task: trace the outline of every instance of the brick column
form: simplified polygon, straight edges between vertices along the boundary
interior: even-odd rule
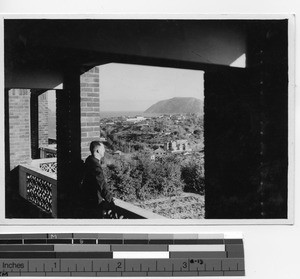
[[[99,67],[95,67],[81,75],[80,83],[81,89],[81,104],[80,102],[81,110],[81,154],[83,161],[90,154],[89,147],[89,143],[94,140],[100,140],[100,116],[99,114],[100,110],[99,93],[100,95],[99,82]]]
[[[30,103],[30,107],[31,139],[31,155],[32,159],[40,159],[40,150],[39,150],[41,146],[48,146],[48,110],[47,91],[39,96],[35,94],[31,93]]]
[[[48,103],[47,92],[46,92],[38,96],[38,112],[39,132],[39,147],[43,146],[48,145]]]
[[[14,169],[16,167],[20,164],[25,163],[29,163],[31,160],[31,147],[30,124],[30,90],[24,89],[13,89],[9,91],[8,101],[9,109],[9,130],[10,170]]]

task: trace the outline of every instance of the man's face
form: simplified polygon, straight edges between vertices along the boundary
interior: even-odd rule
[[[103,145],[101,145],[97,147],[95,154],[96,158],[100,160],[100,159],[104,157],[105,149]]]

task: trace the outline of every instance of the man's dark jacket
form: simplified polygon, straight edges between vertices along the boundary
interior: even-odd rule
[[[83,197],[84,202],[90,207],[96,206],[100,204],[100,203],[104,201],[111,202],[112,200],[112,196],[108,189],[101,166],[99,160],[91,155],[85,161],[85,171],[83,183]]]

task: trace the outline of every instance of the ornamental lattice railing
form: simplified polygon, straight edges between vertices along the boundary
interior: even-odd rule
[[[57,159],[55,158],[45,158],[43,159],[38,159],[34,160],[31,162],[31,166],[37,167],[37,168],[52,174],[57,174]]]
[[[55,173],[48,172],[39,168],[35,165],[19,165],[19,192],[21,196],[40,209],[55,218],[57,217],[57,179]]]

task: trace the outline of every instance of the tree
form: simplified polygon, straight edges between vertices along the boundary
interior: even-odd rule
[[[199,164],[192,161],[190,161],[187,165],[183,166],[181,172],[181,177],[185,184],[184,191],[186,192],[190,192],[199,194],[204,195],[205,191],[205,183],[203,174],[202,174],[200,169]]]
[[[195,131],[194,129],[194,135],[198,135],[198,136],[202,134],[202,131],[200,129],[196,129]]]

